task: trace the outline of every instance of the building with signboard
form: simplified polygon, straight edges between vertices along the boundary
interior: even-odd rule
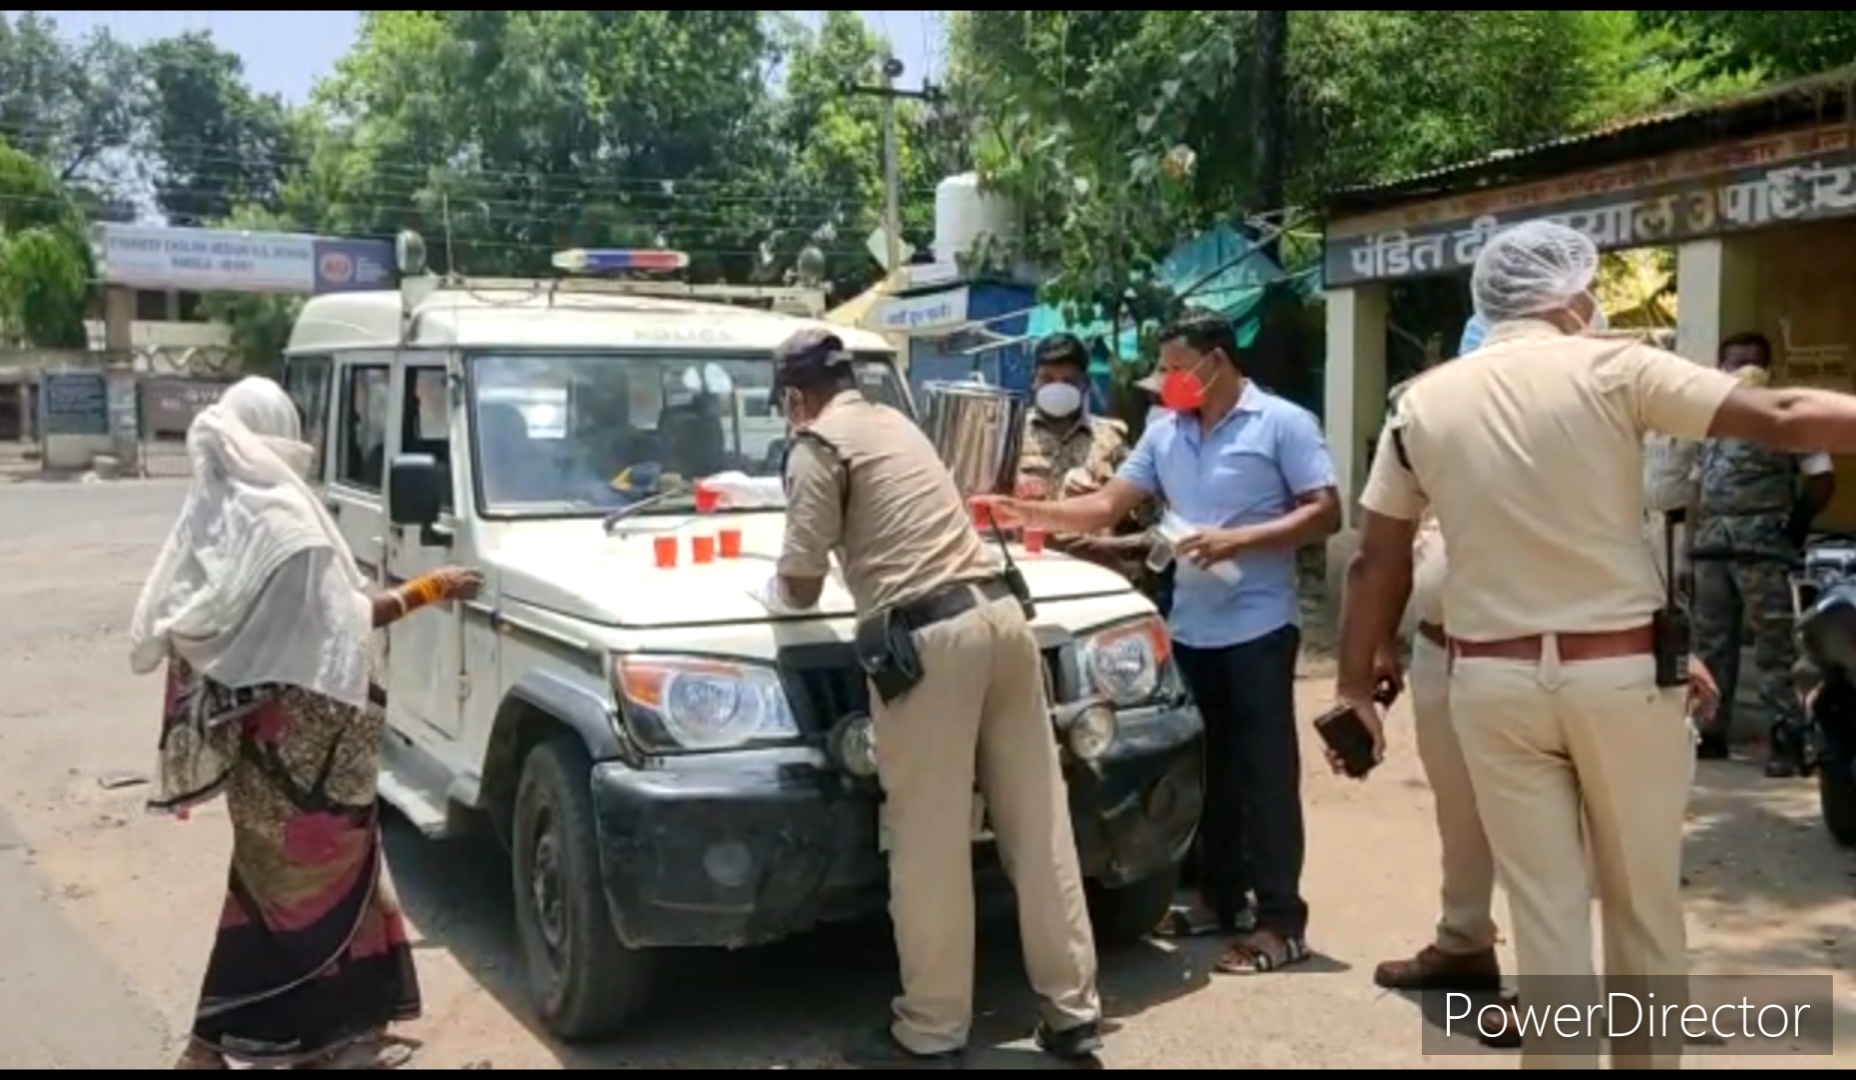
[[[1744,330],[1761,330],[1775,345],[1775,382],[1853,390],[1850,358],[1856,343],[1856,306],[1846,300],[1856,282],[1856,146],[1848,120],[1848,78],[1840,75],[1777,86],[1747,97],[1653,117],[1379,186],[1341,191],[1328,196],[1325,252],[1327,359],[1325,418],[1351,525],[1371,448],[1386,412],[1387,289],[1401,279],[1467,273],[1488,235],[1523,220],[1547,216],[1588,233],[1603,251],[1673,246],[1679,299],[1674,349],[1690,359],[1713,364],[1722,338]],[[1856,528],[1856,459],[1842,458],[1840,496],[1823,521],[1828,528]]]
[[[167,321],[192,322],[201,294],[220,292],[316,295],[330,292],[395,288],[397,281],[391,242],[383,240],[330,238],[309,235],[175,227],[134,223],[101,222],[92,227],[92,248],[103,293],[102,348],[114,353],[134,350],[135,322],[162,318],[149,310],[151,297],[164,308]]]

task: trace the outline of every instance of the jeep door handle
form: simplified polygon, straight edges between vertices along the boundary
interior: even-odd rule
[[[331,517],[340,518],[342,507],[340,503],[332,500],[327,500],[324,504]]]

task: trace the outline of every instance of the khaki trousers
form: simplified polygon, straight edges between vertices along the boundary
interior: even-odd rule
[[[1450,657],[1446,649],[1419,633],[1414,638],[1409,678],[1417,752],[1432,792],[1442,860],[1441,917],[1436,933],[1436,948],[1445,953],[1457,955],[1483,952],[1494,948],[1498,930],[1491,914],[1496,873],[1490,843],[1484,829],[1469,771],[1452,721],[1450,703]]]
[[[965,1047],[972,1021],[975,963],[975,904],[972,871],[972,797],[977,777],[1005,870],[1014,885],[1025,964],[1031,985],[1044,1002],[1045,1023],[1057,1032],[1100,1019],[1095,951],[1063,776],[1046,700],[1041,653],[1016,601],[1007,597],[915,634],[926,679],[895,703],[873,708],[879,768],[890,831],[891,910],[900,958],[902,994],[894,1003],[893,1035],[907,1049],[926,1055]]]
[[[1657,1004],[1679,1004],[1686,991],[1687,956],[1680,883],[1685,810],[1696,764],[1682,709],[1655,686],[1653,660],[1647,656],[1561,664],[1556,639],[1549,635],[1538,663],[1458,656],[1454,664],[1450,693],[1454,721],[1512,913],[1521,1003],[1530,1016],[1564,1003],[1584,1009],[1600,1000],[1592,959],[1591,877],[1594,872],[1602,911],[1607,993],[1656,993]],[[1596,1068],[1599,1046],[1590,1040],[1558,1038],[1551,1024],[1536,1030],[1524,1014],[1523,1068]],[[1678,1067],[1680,1040],[1638,1036],[1611,1041],[1613,1068]]]

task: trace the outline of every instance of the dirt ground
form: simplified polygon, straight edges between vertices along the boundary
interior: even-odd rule
[[[0,864],[0,1061],[10,1067],[160,1067],[185,1030],[223,888],[228,837],[218,808],[177,825],[141,814],[142,788],[107,788],[110,773],[150,766],[159,686],[128,673],[124,628],[139,584],[179,502],[178,483],[0,484]],[[1104,990],[1112,1023],[1107,1068],[1512,1067],[1515,1057],[1462,1046],[1462,1053],[1424,1055],[1417,1005],[1371,986],[1371,966],[1422,944],[1436,917],[1437,856],[1428,796],[1400,711],[1388,765],[1362,785],[1329,776],[1311,746],[1303,762],[1310,846],[1305,882],[1319,960],[1296,972],[1246,980],[1208,976],[1214,946],[1148,946],[1104,958]],[[602,1047],[566,1050],[534,1032],[514,952],[506,860],[482,844],[432,844],[393,824],[390,865],[414,922],[428,1015],[406,1032],[425,1043],[416,1068],[832,1068],[840,1043],[881,1017],[894,987],[894,961],[882,922],[840,928],[747,954],[691,954],[673,966],[658,1009],[630,1038]],[[1835,977],[1843,1061],[1856,1059],[1849,967],[1856,962],[1856,857],[1833,847],[1818,823],[1813,789],[1805,782],[1768,782],[1750,761],[1705,764],[1693,795],[1688,861],[1690,935],[1698,971],[1816,974]],[[1025,1038],[1034,1016],[1020,973],[1009,913],[985,922],[977,1039],[982,1067],[1043,1068]],[[1824,1057],[1740,1058],[1696,1055],[1688,1067],[1825,1066]],[[1301,708],[1310,715],[1326,704],[1327,679],[1317,663],[1301,686]]]

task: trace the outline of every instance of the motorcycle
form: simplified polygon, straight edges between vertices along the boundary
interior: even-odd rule
[[[1828,831],[1841,846],[1856,847],[1856,536],[1826,535],[1810,543],[1791,576],[1795,628],[1801,656],[1797,680],[1811,730],[1806,767],[1817,776],[1821,808]]]

